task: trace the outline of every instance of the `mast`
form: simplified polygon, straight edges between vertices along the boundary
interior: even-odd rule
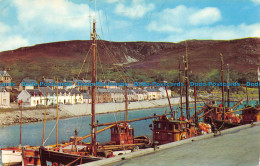
[[[181,78],[181,62],[180,64],[181,59],[179,55],[179,75],[180,89],[180,105],[181,113],[181,117],[183,117],[182,103],[182,90],[181,81],[182,83]]]
[[[196,87],[194,84],[194,96],[195,100],[194,98],[195,102],[194,100],[195,104],[195,125],[198,126],[198,120],[197,109],[196,104],[197,100]]]
[[[246,101],[248,107],[249,103],[248,92],[247,86],[246,84],[246,92],[247,100]]]
[[[260,104],[260,84],[259,86],[260,82],[260,78],[259,65],[258,66],[257,74],[258,78],[257,80],[258,82],[258,107]]]
[[[56,115],[56,144],[58,147],[58,117],[59,119],[58,114],[58,103],[59,105],[58,100],[58,76],[57,78],[57,102]]]
[[[224,84],[223,86],[224,82],[224,72],[223,67],[224,63],[223,59],[223,56],[220,52],[221,60],[221,75],[222,89],[222,99],[223,113],[223,120],[225,120],[225,108],[224,93]]]
[[[21,145],[22,135],[22,99],[21,101],[20,105],[21,103],[21,107],[20,120],[20,140],[19,145]]]
[[[227,96],[228,108],[230,108],[230,95],[229,97],[230,93],[229,95],[230,91],[230,87],[228,85],[227,87]],[[229,64],[227,64],[227,70],[228,70],[227,74],[228,74],[227,78],[227,82],[229,85],[229,75],[230,77],[229,72]]]
[[[126,117],[125,120],[127,123],[128,119],[128,102],[127,91],[127,87],[126,84],[124,90],[125,88],[125,107],[126,111],[125,113]],[[125,76],[124,78],[124,83],[125,81]]]
[[[92,151],[92,155],[96,156],[96,136],[95,115],[95,86],[92,86],[92,105],[91,110],[92,114],[91,129],[91,139]],[[96,44],[96,33],[95,24],[95,20],[93,20],[93,24],[92,43],[93,54],[92,63],[92,81],[93,85],[95,85],[96,75],[95,77],[96,71],[96,64],[95,66],[96,58],[95,54]]]
[[[169,96],[168,91],[166,85],[165,88],[168,100],[170,109],[171,111],[171,116],[174,120],[175,118],[175,113],[172,109],[172,108]]]
[[[43,130],[43,134],[42,145],[43,147],[45,136],[45,128],[46,120],[46,116],[47,102],[47,86],[46,88],[46,97],[45,106],[44,117]]]
[[[188,76],[188,53],[187,44],[186,47],[186,55],[184,63],[185,63],[185,78],[186,92],[186,118],[189,119],[190,119],[189,104],[189,100],[188,95],[189,97],[188,86],[188,81],[189,83]]]

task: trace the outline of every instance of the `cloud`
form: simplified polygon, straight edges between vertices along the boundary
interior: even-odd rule
[[[66,29],[72,28],[75,29],[85,28],[88,27],[88,26],[90,15],[94,15],[94,12],[90,10],[88,5],[84,4],[75,4],[66,0],[54,0],[50,1],[40,0],[15,0],[14,3],[18,10],[18,18],[19,22],[27,26],[31,26],[33,24],[42,24],[50,26],[62,27]],[[91,12],[89,15],[89,11]]]
[[[206,7],[208,8],[205,8],[196,12],[189,17],[189,20],[191,24],[196,25],[202,25],[206,24],[204,25],[212,24],[220,20],[221,18],[221,12],[216,8],[210,7]]]
[[[116,14],[125,16],[133,19],[134,18],[141,18],[147,13],[151,11],[155,8],[154,4],[150,3],[151,4],[146,4],[144,0],[133,0],[131,4],[132,5],[126,6],[122,3],[117,4],[115,11]]]
[[[193,27],[212,24],[218,22],[221,18],[221,13],[218,8],[208,7],[203,9],[189,8],[183,5],[180,5],[175,8],[171,9],[168,8],[159,13],[155,14],[155,20],[151,21],[151,23],[147,26],[147,30],[149,31],[166,32],[182,32],[185,28],[189,27]]]
[[[260,0],[251,0],[252,2],[258,5],[260,5]]]
[[[226,40],[239,38],[254,37],[260,37],[260,23],[256,23],[256,24],[249,25],[245,24],[241,24],[237,26],[232,25],[228,26],[220,25],[213,27],[208,27],[208,26],[197,28],[191,29],[184,31],[181,33],[175,33],[170,35],[166,38],[160,40],[166,41],[170,41],[175,42],[183,41],[189,39],[205,39],[222,40]]]
[[[29,44],[28,40],[20,36],[21,35],[12,34],[12,28],[10,26],[6,25],[5,24],[0,22],[0,39],[1,37],[0,44],[0,51],[9,50],[24,46],[27,46]]]
[[[28,46],[29,44],[28,40],[18,35],[16,37],[15,35],[13,36],[3,37],[1,36],[2,41],[1,39],[0,44],[0,51],[10,50],[25,46]]]
[[[180,5],[176,7],[171,9],[164,9],[161,13],[157,13],[152,21],[146,27],[148,31],[152,32],[156,32],[167,37],[159,39],[161,41],[168,41],[177,42],[189,39],[204,39],[225,40],[238,38],[253,37],[260,37],[260,23],[248,24],[242,23],[238,25],[221,25],[220,19],[222,18],[220,10],[217,8],[212,7],[208,7],[200,9],[197,8],[187,7],[183,5]]]
[[[10,31],[11,28],[3,23],[0,22],[0,35],[1,35],[9,31]]]

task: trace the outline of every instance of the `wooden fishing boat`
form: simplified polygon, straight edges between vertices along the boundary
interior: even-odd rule
[[[20,137],[19,146],[15,147],[13,147],[1,148],[2,156],[2,161],[3,165],[14,165],[21,164],[22,162],[22,151],[21,147],[22,141],[21,135],[22,137],[22,103],[20,100],[18,104],[19,105],[21,109],[20,118]]]
[[[242,123],[245,124],[251,124],[249,123],[260,121],[260,108],[258,107],[247,107],[243,109],[242,110]]]
[[[21,156],[22,152],[21,147],[10,147],[6,148],[2,148],[1,150],[2,152],[2,157],[1,159],[4,166],[11,165],[21,165],[22,161],[22,154]]]
[[[171,118],[169,118],[165,115],[163,115],[158,119],[153,121],[153,143],[157,143],[159,145],[177,141],[193,137],[197,135],[197,132],[195,128],[195,123],[194,123],[187,121],[179,120],[175,120]]]
[[[24,146],[26,147],[22,147],[22,162],[23,166],[41,166],[40,157],[39,151],[39,147],[31,146]]]

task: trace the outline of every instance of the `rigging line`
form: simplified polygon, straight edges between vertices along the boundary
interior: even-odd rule
[[[101,61],[99,51],[98,53],[98,48],[97,51],[97,55],[100,65],[102,71],[103,77],[104,81],[105,80],[105,76],[103,68]],[[97,46],[98,46],[98,45],[97,44]]]
[[[106,49],[108,51],[107,54],[110,58],[115,64],[119,64],[119,62],[116,62],[116,60],[113,55],[113,54],[109,48],[105,45],[103,40],[99,40],[101,41],[101,45],[102,43],[105,50]],[[134,80],[130,75],[129,73],[125,72],[126,71],[127,71],[124,67],[120,66],[117,67],[120,68],[127,74],[127,76],[133,80]],[[98,36],[99,38],[101,37],[99,36]]]
[[[112,60],[114,64],[115,63],[115,64],[119,64],[119,62],[118,61],[116,61],[116,59],[114,58],[113,53],[110,53],[112,51],[106,46],[106,44],[104,44],[104,42],[101,40],[101,43],[106,51],[107,50],[107,52],[106,52],[107,54],[110,57],[110,60]],[[121,67],[121,69],[126,70],[126,69],[120,66],[118,68]],[[112,56],[111,55],[112,55]],[[116,68],[117,68],[117,67]]]
[[[54,131],[55,127],[56,129],[57,124],[56,122],[53,128],[46,139],[43,144],[44,145]]]
[[[121,70],[125,71],[127,70],[123,67],[119,66],[115,66],[115,69],[116,67],[117,71],[120,71],[119,67],[120,69],[121,67]],[[113,56],[111,57],[109,53],[108,52],[108,56],[112,58],[109,58],[115,63],[116,63],[114,60]],[[133,78],[129,76],[131,75],[128,73],[126,73],[128,77]],[[110,51],[109,48],[108,50]],[[121,78],[123,77],[122,75]],[[105,48],[106,48],[106,47],[105,46]]]
[[[91,45],[89,50],[86,55],[81,67],[79,74],[78,73],[77,79],[78,79],[80,75],[85,63],[90,51],[92,47],[92,45]]]

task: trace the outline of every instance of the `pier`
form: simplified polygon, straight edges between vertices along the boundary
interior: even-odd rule
[[[234,165],[249,165],[247,166],[256,165],[260,165],[260,122],[257,122],[252,125],[250,124],[237,127],[221,131],[222,132],[215,137],[213,133],[196,137],[159,146],[156,148],[151,148],[127,154],[94,162],[80,165],[83,166],[91,166],[104,165],[115,166],[122,165],[126,166],[139,165],[146,166],[165,165],[174,165],[178,166],[189,165],[209,165],[218,166],[227,165],[225,166]]]

